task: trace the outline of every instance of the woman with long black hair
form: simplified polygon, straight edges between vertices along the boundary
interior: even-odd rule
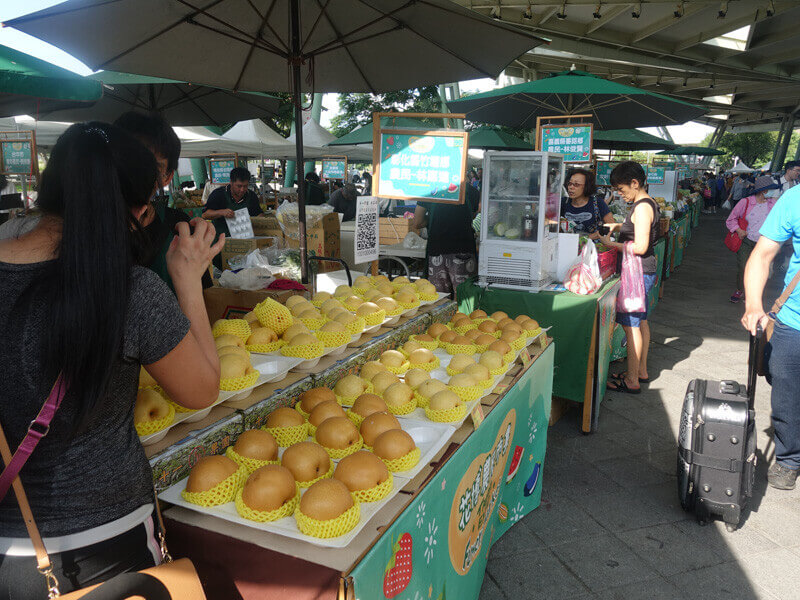
[[[21,470],[20,477],[63,592],[101,582],[118,573],[153,566],[159,559],[154,537],[152,473],[134,428],[133,415],[140,365],[145,365],[172,400],[193,410],[208,407],[218,395],[219,365],[202,296],[201,276],[225,240],[213,245],[214,228],[201,220],[179,224],[166,258],[176,295],[153,272],[136,264],[139,217],[145,212],[156,188],[157,168],[152,154],[134,138],[114,126],[100,123],[74,124],[58,140],[41,179],[38,204],[43,216],[34,230],[17,238],[0,241],[0,362],[4,367],[3,391],[0,395],[0,421],[12,451],[17,448],[60,374],[68,390],[44,437]],[[0,501],[0,598],[45,598],[46,589],[14,495],[11,491]]]

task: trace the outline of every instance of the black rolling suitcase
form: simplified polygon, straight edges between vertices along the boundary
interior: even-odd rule
[[[756,378],[755,365],[755,338],[751,337],[748,365],[748,387],[733,381],[713,381],[697,379],[690,382],[684,401],[679,432],[677,465],[678,493],[683,509],[694,513],[701,523],[711,518],[721,517],[729,531],[735,530],[752,493],[756,463],[756,438],[754,405]]]

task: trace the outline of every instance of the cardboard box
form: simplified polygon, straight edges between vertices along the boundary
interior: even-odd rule
[[[335,258],[341,258],[340,237],[340,225],[338,213],[328,213],[312,228],[308,228],[306,232],[308,256],[323,256]],[[318,272],[329,272],[341,269],[341,264],[332,262],[318,262]],[[285,240],[288,248],[299,249],[299,240],[286,235]]]
[[[226,239],[225,245],[221,253],[222,269],[228,268],[228,260],[233,257],[246,254],[258,248],[271,246],[277,242],[274,237],[258,236],[253,238],[237,239]]]
[[[289,297],[298,294],[308,298],[310,294],[297,290],[258,290],[254,291],[230,289],[216,286],[204,290],[204,299],[209,318],[211,323],[224,318],[240,318],[249,311],[257,304],[267,298],[271,298],[282,303]]]
[[[408,219],[399,217],[385,217],[379,219],[379,228],[380,244],[391,245],[401,243],[404,239],[406,235],[410,230],[412,219]]]
[[[284,235],[277,218],[273,216],[260,216],[258,217],[251,217],[251,221],[255,237],[276,237],[283,240]]]

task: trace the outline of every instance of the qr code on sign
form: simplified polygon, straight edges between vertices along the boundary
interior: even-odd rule
[[[357,242],[357,250],[368,250],[377,247],[377,215],[374,213],[359,213],[357,219],[356,230],[358,233]]]

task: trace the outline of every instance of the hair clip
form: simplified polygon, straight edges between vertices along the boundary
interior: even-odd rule
[[[86,127],[84,131],[88,134],[98,134],[104,141],[107,145],[109,143],[109,139],[107,134],[104,130],[97,127]]]

